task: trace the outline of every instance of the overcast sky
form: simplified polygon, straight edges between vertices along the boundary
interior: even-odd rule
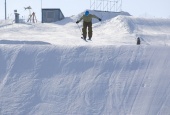
[[[41,5],[43,9],[44,8],[60,8],[65,16],[67,17],[73,15],[75,15],[81,12],[87,10],[85,9],[90,9],[90,0],[6,0],[7,6],[7,16],[10,18],[14,18],[14,11],[16,8],[19,14],[20,12],[20,16],[27,18],[29,14],[29,12],[28,10],[24,10],[24,7],[31,6],[33,11],[35,12],[38,19],[39,20],[41,20]],[[136,16],[149,17],[169,18],[170,18],[170,0],[122,0],[122,10],[128,12],[132,15]],[[5,0],[0,0],[0,19],[4,19],[5,17],[5,12],[4,8]],[[114,7],[113,2],[109,2],[108,5],[108,9],[112,8],[113,11]],[[95,8],[98,7],[98,9],[103,9],[103,5],[100,5],[98,0],[98,5],[97,2]],[[91,2],[92,4],[94,0],[91,0]],[[116,1],[114,0],[109,0],[112,1]],[[112,7],[109,6],[112,5]],[[106,6],[105,9],[107,9]],[[41,4],[42,2],[42,6]]]

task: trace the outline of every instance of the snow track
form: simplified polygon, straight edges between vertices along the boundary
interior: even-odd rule
[[[0,57],[1,63],[0,72],[0,113],[3,115],[8,115],[12,114],[19,115],[40,115],[44,114],[57,115],[132,115],[165,115],[170,112],[169,107],[170,89],[169,91],[170,83],[169,73],[170,62],[169,58],[170,54],[166,52],[170,51],[170,47],[146,46],[114,46],[92,47],[82,46],[78,47],[72,46],[65,47],[49,45],[18,45],[20,46],[13,45],[9,47],[9,45],[0,45]]]

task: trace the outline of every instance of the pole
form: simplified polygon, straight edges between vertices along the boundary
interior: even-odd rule
[[[5,21],[7,19],[6,16],[6,0],[5,1]]]
[[[81,30],[79,25],[78,24],[77,22],[78,27],[80,31],[81,34]]]

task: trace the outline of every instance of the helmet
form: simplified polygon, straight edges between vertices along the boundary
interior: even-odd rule
[[[86,11],[85,14],[87,17],[89,15],[89,11]]]

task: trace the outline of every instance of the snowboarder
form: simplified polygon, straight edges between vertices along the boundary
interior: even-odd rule
[[[101,20],[101,19],[95,15],[89,14],[89,11],[86,11],[84,15],[76,22],[78,24],[82,19],[83,21],[83,29],[82,27],[83,36],[84,40],[86,40],[87,32],[87,26],[88,28],[88,35],[89,39],[87,40],[91,40],[92,36],[92,18],[95,18],[99,20],[100,22]]]

